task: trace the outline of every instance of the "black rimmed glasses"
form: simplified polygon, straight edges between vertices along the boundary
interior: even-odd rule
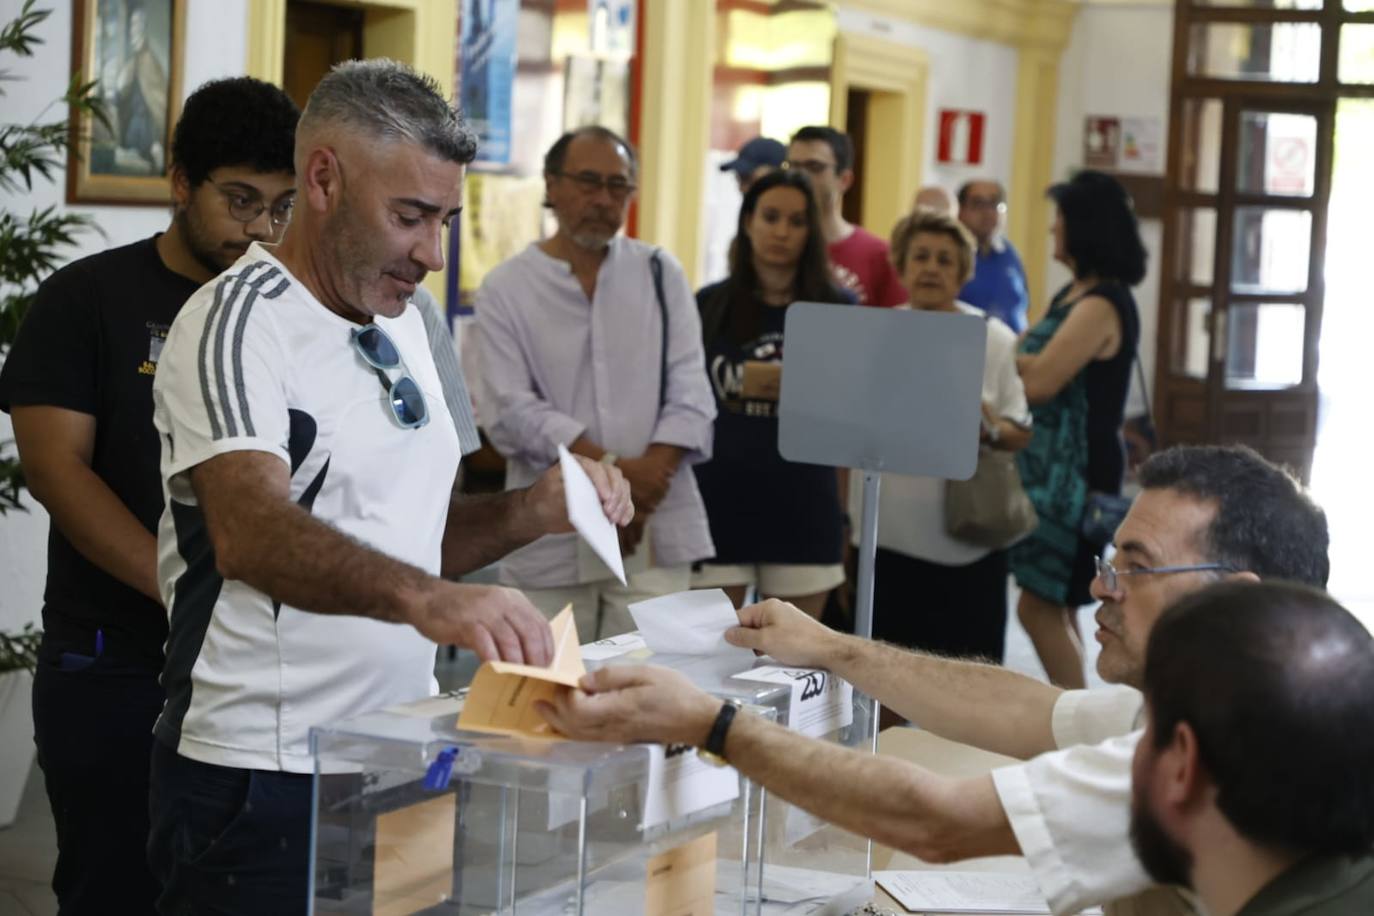
[[[596,194],[603,190],[607,191],[613,200],[621,202],[637,189],[637,185],[621,176],[604,176],[598,173],[587,171],[572,173],[559,171],[552,174],[573,182],[581,192],[589,196]]]
[[[280,230],[290,222],[295,202],[294,193],[283,196],[269,206],[256,192],[232,185],[222,185],[207,176],[206,181],[218,190],[226,201],[230,215],[235,220],[245,224],[253,222],[265,211],[269,213],[269,218],[274,229]]]
[[[1125,570],[1117,570],[1110,561],[1099,555],[1094,557],[1097,576],[1102,580],[1103,586],[1108,593],[1117,593],[1120,589],[1119,577],[1139,575],[1159,575],[1192,572],[1237,572],[1236,568],[1223,564],[1213,563],[1145,568]]]
[[[408,429],[419,429],[430,420],[424,396],[408,371],[398,349],[388,335],[375,324],[352,330],[352,343],[364,360],[373,368],[387,393],[393,417],[401,427]],[[403,375],[393,382],[386,371],[400,369]]]

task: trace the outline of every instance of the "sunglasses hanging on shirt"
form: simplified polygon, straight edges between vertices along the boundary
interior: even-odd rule
[[[430,420],[424,396],[416,382],[412,378],[395,344],[385,332],[374,324],[353,330],[351,334],[354,347],[368,364],[374,369],[387,394],[393,416],[399,425],[407,429],[419,429]],[[386,371],[400,369],[403,374],[393,382]]]

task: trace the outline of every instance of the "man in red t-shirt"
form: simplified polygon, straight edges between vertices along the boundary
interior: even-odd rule
[[[828,126],[806,126],[797,131],[790,140],[786,167],[806,171],[815,191],[828,251],[837,280],[856,295],[860,304],[887,307],[903,304],[907,301],[907,295],[889,258],[889,247],[887,241],[843,219],[841,208],[843,196],[853,183],[853,146],[847,135]]]

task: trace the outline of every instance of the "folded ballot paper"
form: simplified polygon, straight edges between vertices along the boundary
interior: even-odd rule
[[[656,654],[702,655],[735,658],[747,666],[755,657],[751,650],[739,648],[726,642],[724,636],[726,630],[739,625],[739,619],[733,604],[722,589],[704,589],[685,591],[631,604],[628,609],[649,648]]]
[[[586,672],[576,631],[572,608],[568,604],[551,622],[555,651],[551,665],[542,667],[499,661],[488,661],[479,666],[456,724],[459,729],[499,734],[549,738],[557,735],[534,708],[537,700],[549,701],[564,687],[574,687]]]

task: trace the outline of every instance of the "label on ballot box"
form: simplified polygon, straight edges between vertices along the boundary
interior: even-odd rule
[[[787,723],[791,729],[807,736],[821,737],[851,724],[853,720],[853,688],[848,682],[830,673],[819,669],[789,668],[778,666],[760,666],[733,676],[738,679],[786,685],[792,689]]]

